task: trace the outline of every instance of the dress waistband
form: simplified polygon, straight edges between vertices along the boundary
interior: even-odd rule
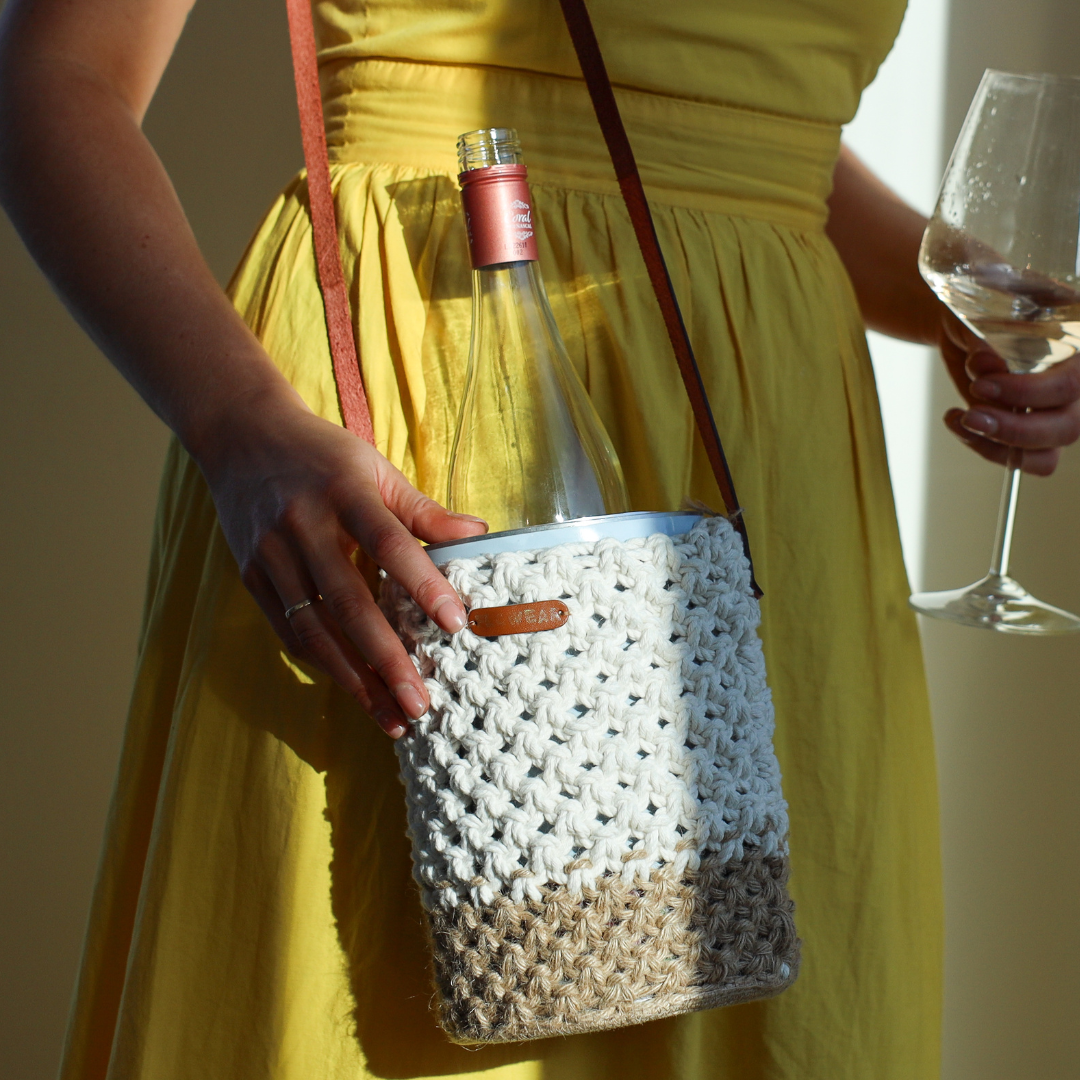
[[[517,127],[533,183],[618,194],[610,160],[582,80],[515,70],[411,62],[381,58],[323,63],[320,68],[331,162],[394,163],[457,175],[456,137],[465,131],[494,126]],[[683,99],[621,87],[615,91],[649,198],[658,202],[766,220],[805,230],[822,228],[841,132],[836,125]]]

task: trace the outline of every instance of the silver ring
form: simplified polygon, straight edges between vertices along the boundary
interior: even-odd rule
[[[297,612],[311,605],[317,601],[322,599],[321,595],[317,595],[313,598],[305,599],[291,606],[286,609],[284,617],[288,620]]]

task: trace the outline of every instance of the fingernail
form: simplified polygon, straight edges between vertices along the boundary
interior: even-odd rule
[[[1002,390],[1001,386],[996,382],[988,380],[980,379],[974,382],[971,387],[971,391],[974,396],[984,399],[996,399],[1000,397]]]
[[[394,695],[404,712],[413,719],[417,719],[423,715],[427,708],[421,695],[413,685],[406,683],[394,687]]]
[[[963,426],[980,434],[993,435],[998,429],[999,425],[997,419],[991,415],[977,410],[968,410],[961,419]]]
[[[443,629],[450,633],[458,633],[466,624],[466,614],[450,596],[442,596],[435,601],[432,608],[432,615]],[[451,607],[447,610],[443,610],[448,603]]]
[[[968,432],[962,425],[963,410],[958,409],[948,410],[943,419],[946,425],[954,435],[967,445],[972,445],[975,439],[974,434]]]
[[[471,523],[483,525],[485,533],[489,530],[489,525],[485,519],[476,516],[465,514],[452,512],[448,512],[448,516],[453,519]]]
[[[406,726],[394,713],[383,713],[375,717],[377,723],[392,739],[396,739],[402,736],[407,730]]]

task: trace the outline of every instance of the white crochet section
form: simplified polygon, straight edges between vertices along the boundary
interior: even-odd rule
[[[705,518],[682,538],[657,535],[626,542],[607,540],[452,561],[443,569],[470,608],[562,598],[571,613],[565,626],[554,630],[484,640],[467,629],[452,637],[437,628],[395,582],[384,581],[382,604],[410,649],[431,695],[431,709],[397,745],[408,798],[415,873],[427,905],[490,904],[497,895],[538,900],[541,886],[557,882],[577,891],[615,873],[632,882],[660,867],[694,871],[707,851],[736,859],[749,844],[765,854],[786,853],[787,818],[772,741],[773,713],[757,626],[760,618],[739,536],[724,518]]]

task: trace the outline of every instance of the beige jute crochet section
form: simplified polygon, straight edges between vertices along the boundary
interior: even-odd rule
[[[775,994],[795,980],[799,952],[787,889],[787,818],[772,741],[773,714],[758,631],[759,611],[738,536],[725,518],[705,517],[684,536],[597,541],[454,560],[443,568],[469,608],[562,599],[571,613],[564,627],[484,640],[468,630],[448,636],[394,582],[385,582],[382,602],[427,683],[432,708],[397,745],[408,800],[414,871],[429,918],[442,1025],[459,1042],[508,1041],[599,1029]]]

